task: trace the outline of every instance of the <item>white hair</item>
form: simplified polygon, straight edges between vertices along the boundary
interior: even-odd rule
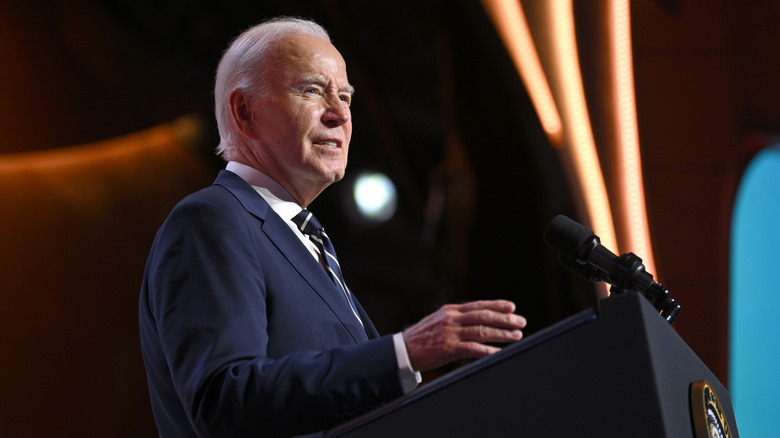
[[[261,23],[245,31],[234,40],[222,56],[216,72],[214,95],[215,99],[215,114],[220,137],[220,141],[216,151],[223,159],[228,160],[230,151],[240,140],[236,134],[237,130],[231,115],[229,104],[229,96],[235,89],[240,89],[250,98],[261,95],[268,85],[264,79],[269,49],[276,40],[293,35],[307,35],[323,39],[331,42],[328,32],[318,23],[305,19],[289,17],[279,17]]]

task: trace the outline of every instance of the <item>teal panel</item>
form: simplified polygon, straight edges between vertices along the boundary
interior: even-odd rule
[[[747,437],[761,437],[776,436],[777,390],[780,386],[780,189],[780,150],[776,147],[763,150],[752,161],[743,176],[736,198],[731,232],[730,291],[730,369],[729,386],[740,435]]]

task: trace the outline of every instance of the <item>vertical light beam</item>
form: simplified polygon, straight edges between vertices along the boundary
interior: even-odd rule
[[[611,46],[613,50],[613,63],[612,70],[616,113],[617,137],[616,160],[618,164],[616,168],[619,176],[616,180],[622,185],[616,190],[621,198],[621,208],[616,214],[626,230],[624,245],[625,250],[634,252],[642,258],[648,272],[656,272],[649,231],[644,193],[634,87],[632,47],[629,0],[612,0],[608,2]]]
[[[593,229],[600,237],[603,244],[615,252],[619,252],[609,200],[593,135],[582,82],[575,31],[572,0],[550,0],[552,25],[553,47],[557,61],[557,71],[553,72],[560,81],[562,102],[560,106],[564,128],[565,141],[573,163],[576,177],[580,184],[587,214]]]
[[[559,146],[561,141],[561,119],[532,38],[523,9],[517,0],[482,0],[483,6],[492,20],[508,52],[526,87],[533,105],[536,110],[543,128],[553,146]]]

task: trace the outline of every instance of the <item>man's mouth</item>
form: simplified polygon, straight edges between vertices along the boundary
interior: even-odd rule
[[[338,148],[338,143],[335,141],[325,141],[321,142],[316,142],[315,144],[326,147],[331,148]]]

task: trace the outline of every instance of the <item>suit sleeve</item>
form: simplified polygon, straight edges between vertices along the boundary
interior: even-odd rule
[[[300,434],[325,429],[400,395],[402,391],[391,337],[382,337],[365,343],[340,346],[326,351],[304,350],[273,359],[268,356],[267,290],[262,265],[269,255],[256,245],[253,238],[258,221],[245,213],[237,214],[217,198],[180,203],[158,233],[148,264],[145,284],[149,313],[158,338],[160,355],[182,407],[199,436],[235,436],[263,432],[263,436]]]

